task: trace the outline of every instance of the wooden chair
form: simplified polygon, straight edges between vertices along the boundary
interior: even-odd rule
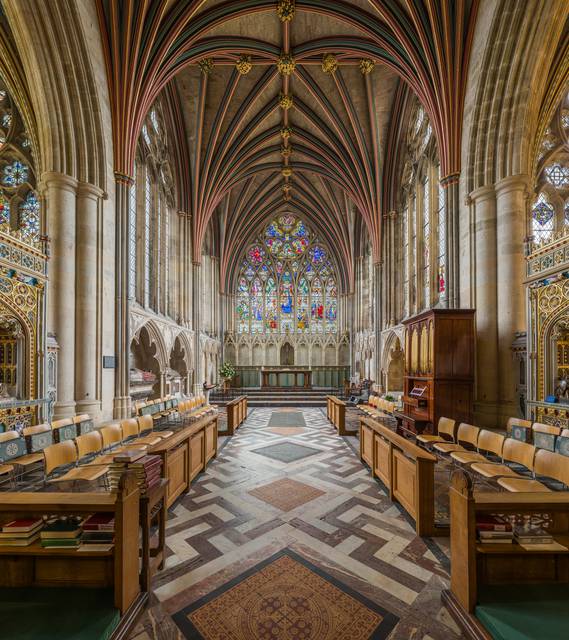
[[[146,450],[149,445],[138,440],[139,430],[138,423],[136,418],[130,418],[121,421],[120,426],[122,433],[122,446],[116,452],[132,449],[139,449]],[[148,415],[147,417],[151,419]]]
[[[526,469],[533,471],[536,448],[533,445],[509,438],[505,439],[502,456],[504,462],[508,462],[520,465]],[[519,474],[510,467],[504,464],[488,462],[476,462],[470,468],[487,478],[494,478],[504,476],[508,476],[519,477]]]
[[[113,423],[102,427],[99,430],[101,435],[103,443],[103,449],[106,451],[111,450],[115,448],[121,444],[122,440],[122,432],[120,424]]]
[[[507,422],[506,430],[508,434],[510,434],[513,426],[518,426],[529,429],[533,426],[531,421],[515,417],[510,417]]]
[[[486,456],[489,454],[502,458],[502,453],[504,444],[506,437],[502,434],[489,430],[482,429],[479,434],[477,445],[477,452],[465,451],[453,451],[450,455],[453,460],[462,464],[467,464],[479,462],[481,463],[489,461]]]
[[[454,420],[444,417],[440,417],[438,425],[438,435],[426,435],[420,434],[415,437],[420,442],[426,444],[432,444],[436,442],[454,442],[455,438],[456,424]]]
[[[44,462],[45,480],[52,482],[73,481],[77,480],[92,481],[96,480],[105,475],[109,468],[105,466],[94,467],[96,466],[86,465],[80,468],[76,466],[78,459],[78,454],[76,446],[74,442],[70,440],[48,446],[43,451],[45,463]],[[70,466],[74,467],[61,475],[53,477],[54,474],[65,471]]]
[[[534,475],[540,477],[552,479],[562,483],[565,487],[569,486],[569,458],[553,452],[543,449],[538,449],[535,454],[534,469]],[[508,478],[498,478],[498,484],[509,491],[514,492],[537,492],[550,490],[547,486],[535,479],[517,478]]]
[[[433,448],[441,453],[449,454],[456,451],[474,451],[477,447],[478,439],[481,428],[465,423],[461,423],[458,428],[456,440],[457,440],[457,444],[442,442],[435,443]]]
[[[153,430],[154,426],[153,422],[149,416],[138,417],[139,442],[145,442],[151,446],[172,435],[175,432],[165,430],[155,431]]]
[[[14,475],[14,466],[8,463],[0,463],[0,478],[7,478],[12,486],[13,483]],[[13,430],[9,430],[0,434],[0,443],[7,442],[11,440],[18,439],[21,437],[17,431]]]
[[[78,460],[79,464],[92,460],[96,456],[100,454],[103,448],[103,440],[101,434],[98,430],[96,430],[79,436],[75,439],[78,455]]]
[[[23,467],[27,470],[31,467],[43,464],[44,460],[43,449],[48,446],[53,442],[53,437],[50,425],[44,422],[43,424],[27,427],[22,430],[22,434],[26,441],[28,450],[28,454],[17,458],[17,464]]]

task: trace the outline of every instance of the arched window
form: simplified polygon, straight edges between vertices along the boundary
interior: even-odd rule
[[[150,111],[141,129],[134,177],[135,181],[130,193],[130,230],[129,247],[130,272],[129,285],[130,295],[143,305],[159,313],[174,315],[175,309],[171,308],[170,294],[171,228],[171,219],[174,207],[174,192],[167,131],[164,125],[164,118],[160,101],[158,101]]]
[[[36,245],[40,238],[40,206],[36,189],[36,173],[31,150],[31,143],[20,113],[5,84],[0,79],[0,223],[6,232],[15,233],[25,242]]]
[[[535,247],[549,242],[561,235],[569,233],[569,93],[564,98],[554,114],[550,123],[545,131],[540,145],[535,193],[535,197],[530,207],[528,226],[528,233]]]
[[[236,313],[237,317],[237,329],[239,333],[336,333],[338,329],[338,296],[335,270],[327,248],[314,236],[301,219],[286,213],[272,221],[248,249],[238,277]]]
[[[402,209],[400,233],[402,305],[401,310],[402,316],[406,317],[443,301],[446,290],[445,276],[446,260],[446,235],[444,191],[440,185],[440,172],[436,146],[428,116],[420,104],[416,103],[410,117],[406,145],[406,151],[401,188],[401,201]]]

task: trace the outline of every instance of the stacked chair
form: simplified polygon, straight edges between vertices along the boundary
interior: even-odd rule
[[[386,400],[376,395],[373,395],[369,397],[367,404],[358,405],[358,407],[365,413],[372,417],[378,417],[385,416],[385,414],[392,414],[396,406],[395,402]]]

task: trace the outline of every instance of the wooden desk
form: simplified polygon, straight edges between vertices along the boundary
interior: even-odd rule
[[[167,491],[167,507],[171,506],[178,496],[189,489],[191,481],[205,468],[210,459],[217,455],[217,426],[218,418],[216,414],[205,416],[179,429],[171,436],[149,448],[148,453],[162,456],[162,471],[163,477],[169,480]]]
[[[369,418],[360,418],[360,458],[370,466],[373,475],[379,478],[388,489],[391,500],[397,500],[415,520],[416,531],[419,536],[448,535],[448,527],[435,527],[434,512],[434,465],[438,462],[436,457],[379,422]]]
[[[262,388],[297,388],[312,389],[312,373],[311,369],[297,369],[283,368],[281,369],[262,369],[261,374],[262,378],[261,383]],[[283,387],[280,383],[280,379],[281,375],[294,375],[294,385],[291,387]],[[273,387],[269,384],[269,376],[273,374],[277,376],[277,384]],[[302,385],[298,385],[298,376],[300,373],[304,376]]]
[[[347,435],[356,435],[355,431],[348,432],[345,427],[346,403],[335,396],[326,396],[327,402],[327,415],[328,419],[335,427],[338,431],[338,434],[342,436]]]
[[[232,436],[238,428],[245,420],[247,418],[248,406],[248,396],[242,395],[227,403],[226,407],[227,413],[227,435]]]
[[[152,578],[157,569],[162,569],[164,565],[165,553],[165,528],[167,516],[166,496],[167,492],[168,480],[164,478],[159,484],[151,489],[146,496],[140,498],[140,522],[142,530],[142,544],[141,555],[142,559],[141,582],[142,591],[149,592]],[[150,532],[152,521],[158,517],[158,543],[156,547],[151,547]]]

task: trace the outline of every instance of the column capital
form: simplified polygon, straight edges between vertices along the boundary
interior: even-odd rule
[[[518,174],[518,175],[506,177],[495,183],[496,193],[499,195],[512,191],[523,191],[526,198],[529,194],[529,189],[530,181],[529,176],[522,174]]]
[[[201,260],[192,260],[192,266],[198,268],[202,266]]]
[[[496,194],[495,190],[494,185],[486,185],[478,188],[472,191],[467,197],[470,201],[466,203],[470,205],[470,202],[483,201],[489,199],[494,198]]]
[[[180,217],[184,217],[190,219],[191,221],[192,217],[192,213],[181,210],[178,210],[177,212]]]
[[[40,178],[39,189],[42,193],[45,189],[56,187],[66,190],[76,195],[78,183],[76,179],[69,175],[57,172],[44,172]]]
[[[450,186],[458,183],[460,179],[460,171],[448,174],[444,176],[440,179],[440,183],[443,188],[446,188]]]
[[[130,187],[134,182],[134,179],[130,176],[124,173],[117,171],[114,172],[115,182],[117,183],[126,185]]]
[[[77,186],[77,196],[95,199],[107,199],[108,195],[105,191],[98,187],[92,184],[85,182],[79,182]]]

